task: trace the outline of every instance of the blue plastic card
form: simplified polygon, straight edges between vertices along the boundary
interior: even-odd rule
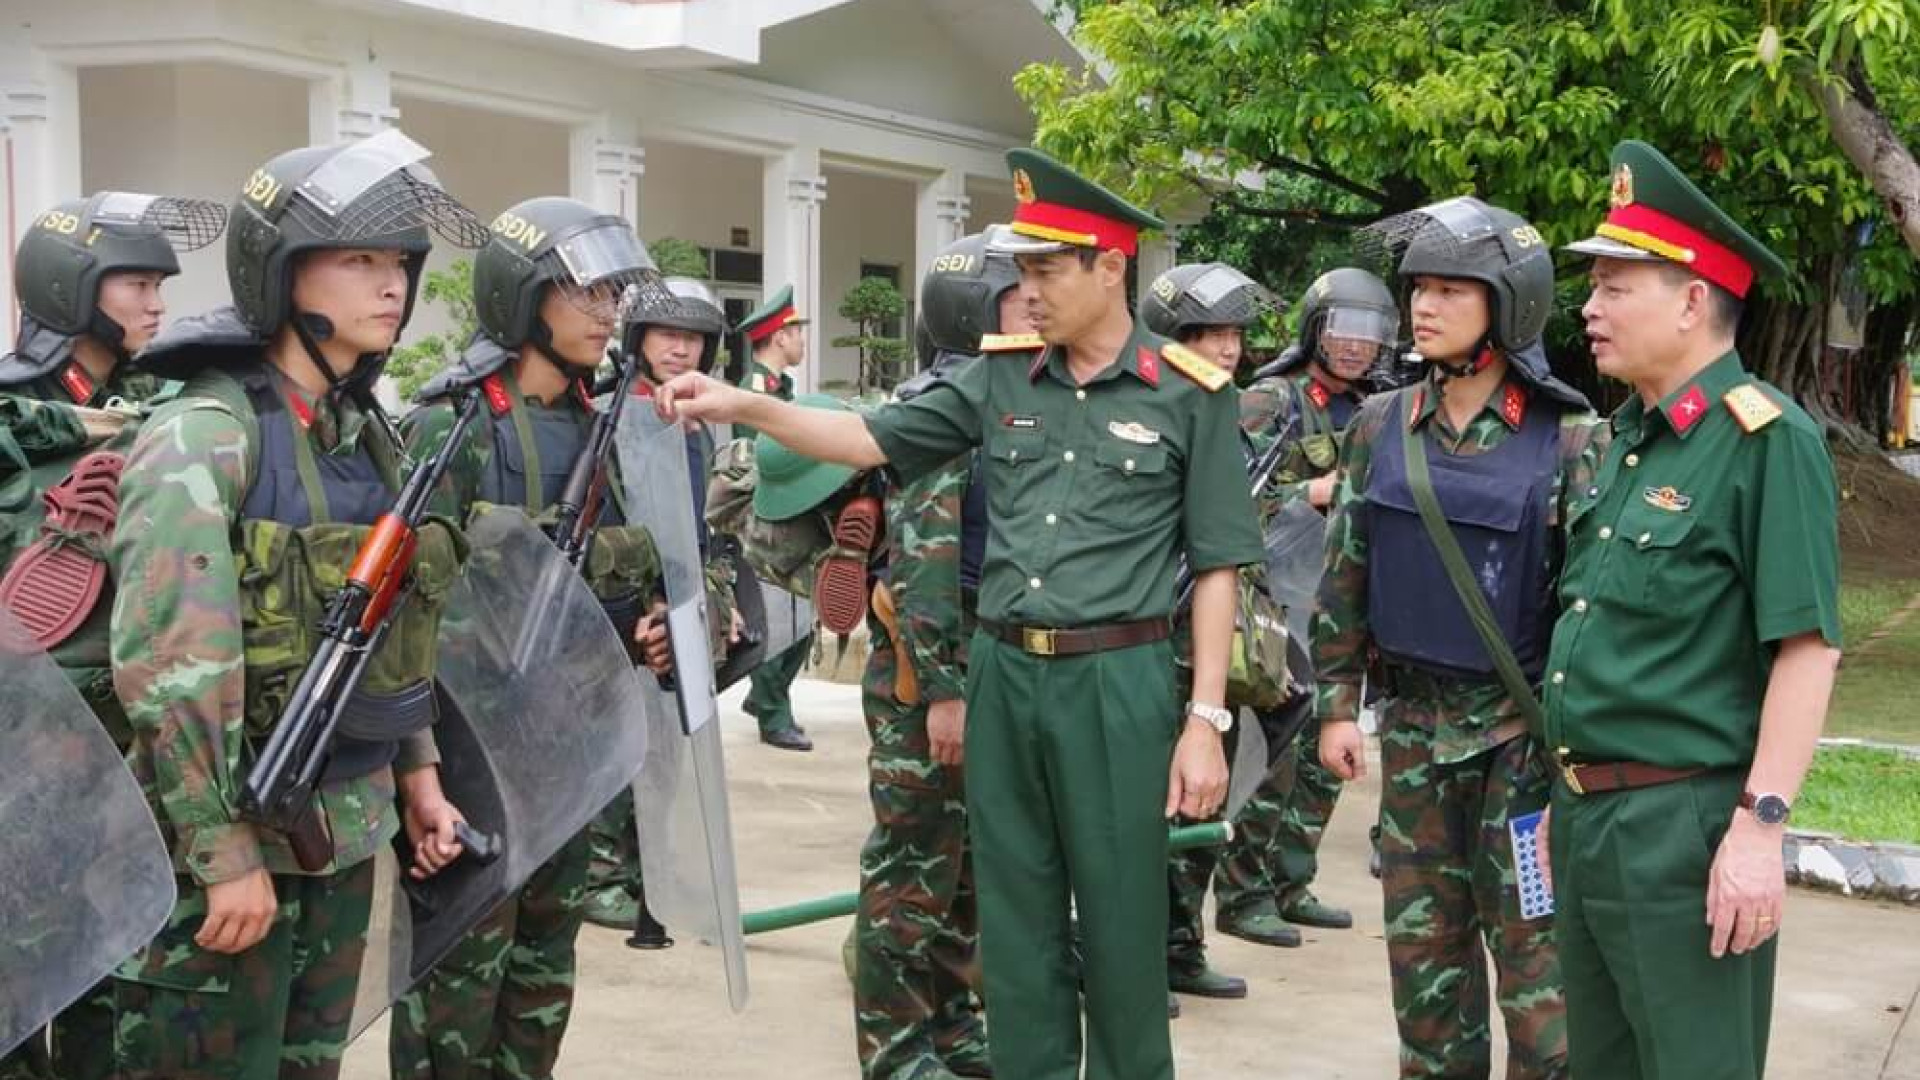
[[[1535,812],[1510,819],[1509,828],[1521,918],[1531,920],[1553,915],[1554,898],[1537,854],[1536,837],[1543,812]]]

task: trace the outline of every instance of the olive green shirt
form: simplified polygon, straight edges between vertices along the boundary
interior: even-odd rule
[[[1750,763],[1757,741],[1760,712],[1777,642],[1811,632],[1839,646],[1837,496],[1832,464],[1820,430],[1795,403],[1743,370],[1737,353],[1728,353],[1650,410],[1637,395],[1612,416],[1613,442],[1594,483],[1573,502],[1561,592],[1563,613],[1555,625],[1544,692],[1549,745],[1578,761],[1634,761],[1675,768],[1736,768]],[[1724,396],[1744,385],[1754,387],[1780,414],[1749,434]]]
[[[794,397],[792,376],[784,373],[777,373],[757,360],[749,359],[746,371],[739,385],[754,392],[770,395],[784,401],[791,401]],[[747,425],[735,423],[730,436],[734,439],[752,439],[758,436],[757,429]]]
[[[885,406],[867,417],[868,428],[902,481],[912,482],[976,445],[984,449],[990,514],[979,609],[986,619],[1032,626],[1077,627],[1165,616],[1173,611],[1177,558],[1183,552],[1196,572],[1261,562],[1265,557],[1239,442],[1237,392],[1230,385],[1211,393],[1162,356],[1167,342],[1138,323],[1117,360],[1082,386],[1075,383],[1062,348],[997,357],[958,367],[922,396]]]

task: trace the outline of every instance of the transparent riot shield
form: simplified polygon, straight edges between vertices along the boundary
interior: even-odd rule
[[[1270,596],[1286,610],[1289,634],[1295,641],[1308,641],[1307,630],[1325,560],[1326,521],[1322,514],[1303,499],[1282,505],[1268,521],[1264,538],[1267,562],[1267,584]],[[1294,673],[1297,681],[1302,673]]]
[[[812,630],[814,618],[811,602],[757,576],[745,558],[735,558],[734,603],[743,627],[740,641],[728,649],[725,660],[718,666],[715,676],[716,689],[722,692],[746,677],[763,662],[783,652]]]
[[[112,741],[60,668],[7,612],[0,610],[0,739],[8,760],[7,778],[0,786],[0,975],[0,1054],[15,1047],[154,937],[170,916],[176,897],[171,860],[141,790]]]
[[[1222,817],[1231,820],[1252,796],[1268,774],[1271,763],[1266,733],[1254,710],[1242,707],[1228,736],[1231,741],[1228,794],[1221,812]]]
[[[432,878],[416,882],[405,874],[411,858],[402,833],[394,852],[381,853],[373,916],[353,1030],[357,1033],[414,984],[470,930],[577,834],[632,780],[646,756],[649,725],[626,648],[579,573],[517,508],[494,508],[468,524],[472,555],[446,606],[437,656],[439,718],[434,728],[443,790],[491,852],[470,852]]]
[[[695,936],[721,948],[731,1006],[738,1012],[746,1006],[748,988],[728,800],[708,624],[704,572],[683,430],[644,410],[628,410],[622,417],[617,446],[631,520],[649,530],[659,553],[674,667],[666,686],[643,670],[637,679],[645,688],[652,733],[647,758],[633,787],[646,898],[653,915],[679,936]]]

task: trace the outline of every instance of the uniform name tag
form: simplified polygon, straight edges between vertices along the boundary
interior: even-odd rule
[[[1006,414],[1003,418],[1003,426],[1017,430],[1036,430],[1042,427],[1041,417],[1028,415]]]

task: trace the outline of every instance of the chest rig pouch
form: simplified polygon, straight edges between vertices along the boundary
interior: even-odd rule
[[[245,718],[249,739],[261,739],[277,721],[319,639],[318,627],[328,599],[338,590],[372,523],[392,506],[398,472],[398,452],[374,430],[354,453],[320,454],[267,371],[203,373],[190,388],[220,401],[249,427],[250,464],[247,490],[234,531],[245,661]],[[436,717],[431,679],[441,610],[462,558],[459,535],[444,522],[430,520],[419,532],[410,592],[401,602],[386,637],[342,716],[324,780],[337,781],[375,773],[394,761],[400,740],[431,725]]]
[[[1558,466],[1559,414],[1550,402],[1536,402],[1528,408],[1519,431],[1485,453],[1463,457],[1430,450],[1428,456],[1434,493],[1499,629],[1529,680],[1536,680],[1545,661],[1547,638],[1553,621],[1550,499]],[[1386,426],[1372,458],[1365,497],[1369,544],[1369,619],[1375,644],[1387,660],[1447,677],[1486,681],[1496,676],[1495,666],[1458,595],[1420,518],[1399,439],[1428,437],[1423,431],[1407,431],[1405,395],[1394,422]]]

